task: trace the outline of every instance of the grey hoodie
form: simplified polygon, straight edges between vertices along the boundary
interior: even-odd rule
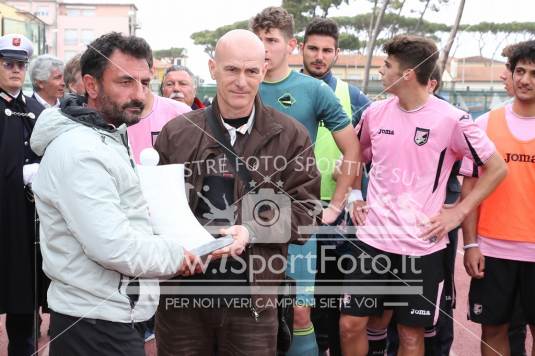
[[[44,156],[33,184],[37,210],[40,217],[41,250],[43,257],[43,269],[51,280],[48,292],[48,303],[51,310],[71,316],[92,318],[118,322],[143,321],[149,319],[155,312],[159,296],[158,281],[143,279],[169,277],[176,273],[183,260],[183,249],[172,236],[154,236],[149,221],[148,210],[128,148],[125,125],[113,130],[96,112],[79,106],[79,102],[71,101],[59,108],[45,109],[37,121],[31,139],[31,147],[38,154]]]

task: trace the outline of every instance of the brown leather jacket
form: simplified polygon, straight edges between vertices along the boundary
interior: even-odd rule
[[[315,204],[319,199],[320,185],[320,175],[314,162],[313,146],[304,126],[294,119],[269,107],[264,106],[257,95],[255,102],[255,116],[253,126],[241,150],[236,149],[245,162],[261,162],[254,167],[249,167],[252,178],[261,188],[270,188],[276,191],[284,191],[291,201],[291,230],[290,243],[305,243],[309,236],[298,233],[298,226],[315,226],[317,218],[308,213],[318,208]],[[186,167],[186,183],[193,187],[189,192],[189,202],[191,209],[195,212],[199,199],[197,193],[201,191],[206,172],[193,167],[192,162],[201,162],[220,155],[224,150],[215,140],[206,120],[205,109],[190,112],[171,121],[162,129],[154,147],[160,153],[160,164],[184,163]],[[266,261],[273,255],[287,256],[288,243],[251,243],[241,257],[248,261],[248,270],[260,271],[252,276],[252,285],[253,302],[258,298],[263,298],[262,287],[278,285],[284,274],[262,269],[257,258],[249,259],[251,255],[257,256]],[[241,207],[242,198],[249,188],[236,176],[234,190],[238,214],[237,223],[242,224]],[[216,117],[220,117],[216,96],[212,104],[212,109]],[[284,271],[283,262],[278,259],[271,264],[281,263],[272,268],[277,271]],[[229,134],[218,119],[223,133]],[[264,157],[285,157],[277,160]],[[271,177],[266,183],[264,177]],[[259,160],[249,159],[256,156]]]

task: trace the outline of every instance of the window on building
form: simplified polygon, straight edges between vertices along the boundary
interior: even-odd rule
[[[88,16],[86,17],[95,16],[95,9],[93,8],[89,9],[83,9],[82,12],[82,16]]]
[[[49,14],[48,9],[49,11],[48,7],[38,6],[35,12],[35,15],[38,17],[48,17]]]
[[[83,31],[82,29],[82,41],[84,44],[88,44],[92,42],[94,38],[93,30],[88,29],[84,29]]]
[[[66,15],[68,16],[72,16],[72,17],[76,16],[80,16],[80,9],[76,8],[67,8],[66,11]]]
[[[75,29],[65,29],[64,32],[64,44],[70,46],[79,44],[78,43],[78,31]]]

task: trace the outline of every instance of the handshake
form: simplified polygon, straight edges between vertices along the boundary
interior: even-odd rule
[[[248,230],[245,226],[239,225],[235,225],[228,228],[221,229],[220,232],[223,235],[230,235],[234,240],[232,244],[214,251],[205,257],[203,258],[211,261],[212,260],[216,260],[225,256],[238,256],[242,254],[250,240],[250,235]],[[203,272],[202,270],[203,264],[200,256],[198,256],[184,249],[184,257],[181,265],[176,274],[178,276],[182,276],[186,277]]]

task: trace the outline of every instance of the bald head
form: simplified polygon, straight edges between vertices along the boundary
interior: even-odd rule
[[[228,119],[246,117],[251,113],[255,98],[260,84],[264,77],[266,69],[264,45],[256,35],[246,30],[232,30],[221,37],[216,45],[214,58],[209,60],[209,67],[211,75],[217,84],[217,105],[224,118]]]
[[[216,61],[222,56],[226,55],[229,51],[232,53],[238,51],[240,56],[248,55],[251,59],[255,57],[260,58],[264,61],[265,55],[265,50],[262,41],[251,31],[240,29],[232,30],[223,35],[218,41],[215,48],[215,53],[214,57]]]

